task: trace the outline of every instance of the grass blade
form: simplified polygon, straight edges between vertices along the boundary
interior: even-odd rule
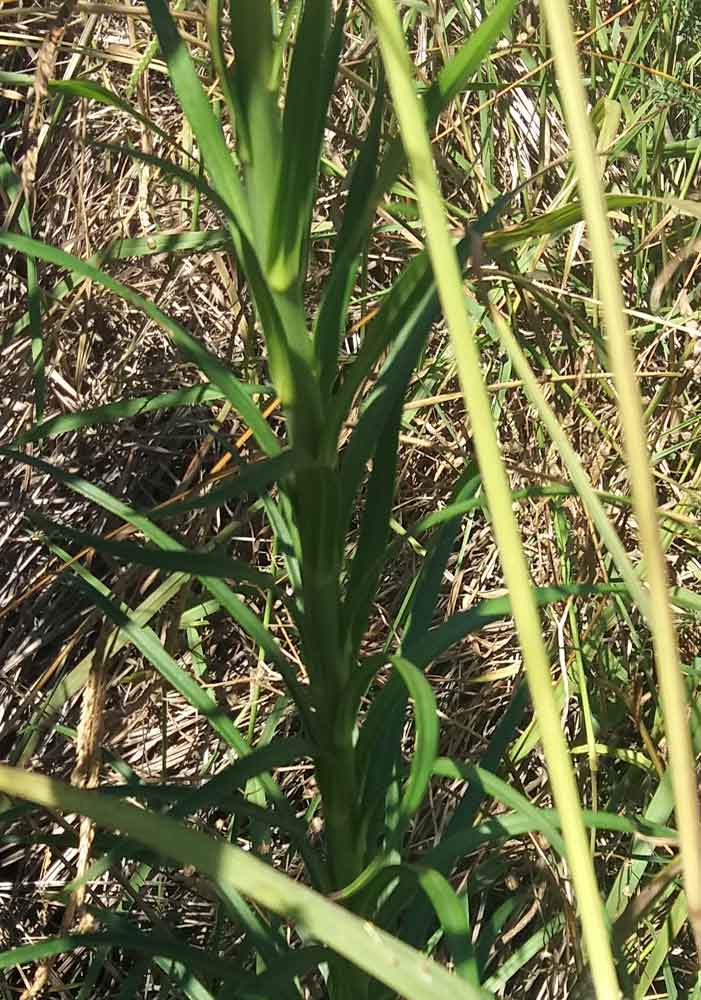
[[[488,992],[461,981],[437,964],[379,929],[275,870],[246,851],[130,805],[106,800],[97,793],[80,790],[43,776],[0,765],[0,789],[8,795],[29,800],[46,807],[90,816],[96,823],[115,829],[184,865],[193,865],[218,884],[231,886],[274,912],[298,922],[315,938],[410,1000],[491,1000]]]
[[[200,82],[184,43],[180,37],[165,0],[146,0],[160,45],[168,67],[170,77],[182,108],[197,139],[206,167],[214,186],[230,210],[230,217],[247,240],[251,239],[251,227],[248,202],[237,173],[231,153]],[[236,248],[241,256],[241,246]]]
[[[35,240],[7,233],[0,233],[0,246],[6,246],[72,271],[108,289],[141,310],[163,329],[190,360],[207,374],[246,422],[265,451],[272,456],[281,449],[274,435],[245,390],[227,367],[208,351],[188,332],[151,302],[139,295],[98,268],[60,250]]]

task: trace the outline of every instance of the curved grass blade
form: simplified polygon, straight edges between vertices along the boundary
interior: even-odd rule
[[[344,452],[341,467],[341,526],[348,523],[357,491],[365,474],[366,464],[373,454],[397,406],[403,401],[407,385],[438,309],[437,296],[426,257],[422,253],[411,262],[392,290],[376,322],[372,324],[357,359],[346,371],[343,383],[333,403],[328,432],[328,442],[335,449],[339,431],[361,383],[371,372],[377,360],[391,342],[391,349],[375,385],[369,395],[358,423]],[[461,242],[461,253],[468,254],[468,240]]]
[[[397,345],[406,341],[412,332],[418,338],[425,337],[439,315],[439,305],[430,262],[426,253],[421,253],[412,259],[392,287],[377,318],[369,323],[361,348],[356,358],[343,372],[343,380],[334,398],[328,434],[330,441],[336,442],[341,428],[349,413],[356,395],[365,380],[370,376],[379,360],[390,345],[394,345],[393,357],[397,352]],[[465,236],[455,248],[463,267],[471,253],[472,240]],[[391,357],[382,369],[388,373]],[[376,391],[370,398],[376,397]]]
[[[226,478],[220,485],[212,487],[205,495],[173,502],[160,510],[151,512],[150,517],[170,516],[191,510],[216,507],[238,497],[262,494],[269,487],[284,480],[293,473],[303,475],[307,464],[292,450],[287,450],[271,458],[241,466],[239,472]]]
[[[31,717],[27,733],[15,739],[8,762],[22,766],[28,763],[36,751],[42,733],[54,727],[65,704],[84,687],[96,655],[94,649],[82,658],[77,665],[58,681],[51,692],[39,705]],[[171,600],[176,597],[189,579],[183,574],[174,574],[159,586],[131,612],[137,624],[146,624]],[[94,588],[108,596],[109,589],[84,568],[74,562],[74,569]],[[115,655],[129,641],[116,629],[109,637],[110,648]],[[70,556],[53,545],[51,550],[67,563]]]
[[[489,992],[461,981],[431,960],[302,885],[285,876],[249,853],[227,843],[187,828],[172,820],[149,813],[129,805],[105,800],[97,793],[80,790],[48,778],[0,765],[0,789],[11,796],[30,800],[49,808],[89,815],[96,823],[115,829],[182,864],[191,864],[219,884],[231,886],[274,912],[303,925],[308,933],[409,1000],[490,1000]]]
[[[565,919],[563,915],[559,914],[548,922],[545,926],[527,939],[527,941],[520,945],[512,955],[501,964],[497,970],[486,982],[490,989],[498,991],[503,995],[509,981],[514,978],[528,962],[543,951],[562,929],[565,924]],[[617,1000],[617,996],[611,993],[611,1000]]]
[[[243,418],[264,450],[270,455],[279,453],[280,447],[273,433],[255,405],[228,368],[205,348],[189,333],[152,303],[99,269],[58,249],[34,240],[8,233],[0,233],[0,244],[73,271],[112,291],[131,304],[137,307],[162,328],[185,355],[204,372],[221,390],[224,395]]]
[[[236,229],[236,222],[229,205],[217,189],[206,182],[200,174],[189,171],[180,165],[168,159],[144,151],[134,146],[115,144],[93,140],[89,143],[92,148],[120,155],[155,167],[166,176],[179,180],[192,188],[217,208],[228,223],[228,242],[232,244],[237,251],[240,249]]]
[[[516,0],[497,0],[496,4],[459,50],[441,70],[436,80],[423,96],[423,107],[427,127],[431,128],[446,105],[463,90],[470,78],[478,69],[494,43],[506,26],[516,6]],[[405,160],[405,153],[401,139],[397,137],[385,153],[371,197],[368,201],[364,216],[359,216],[353,238],[362,242],[371,224],[377,206],[394,182]]]
[[[452,869],[455,857],[450,846],[453,836],[472,828],[487,793],[481,783],[473,782],[467,785],[451,817],[440,841],[429,853],[429,866],[448,877]],[[528,700],[528,686],[523,680],[517,687],[508,709],[501,718],[479,762],[480,769],[495,774],[513,739],[514,733],[518,731]],[[401,925],[402,939],[415,946],[426,940],[429,933],[432,917],[431,908],[420,898],[409,908],[410,896],[401,896],[396,890],[383,908],[383,917],[389,921],[385,926],[393,927],[399,914],[404,910]],[[444,852],[443,844],[448,845]]]
[[[445,942],[452,957],[457,975],[477,988],[480,984],[478,968],[470,937],[470,927],[466,899],[461,900],[455,892],[447,879],[436,870],[417,865],[411,867],[415,873],[420,886],[429,900],[438,918]]]
[[[330,10],[328,0],[304,0],[290,63],[282,125],[282,141],[273,205],[266,272],[272,287],[278,292],[285,292],[292,284],[300,282],[302,271],[303,247],[309,228],[328,102],[325,48],[328,40]]]
[[[305,0],[295,42],[289,73],[282,128],[282,142],[269,248],[268,274],[272,287],[281,292],[301,281],[306,268],[306,252],[323,142],[324,128],[343,42],[347,3],[341,3],[333,27],[329,30],[330,5],[327,0]]]
[[[421,568],[419,579],[410,603],[408,620],[402,639],[402,649],[411,660],[411,649],[414,642],[428,631],[432,624],[444,572],[453,547],[459,526],[457,515],[452,519],[446,519]],[[477,506],[479,501],[476,495],[480,490],[481,480],[479,470],[474,462],[470,462],[462,473],[451,500],[446,509],[464,513],[469,509],[468,504]],[[427,519],[425,519],[411,532],[418,534]],[[430,526],[437,522],[428,522]]]
[[[207,689],[203,687],[169,655],[154,632],[147,626],[140,626],[135,622],[129,609],[117,604],[95,588],[91,588],[91,600],[128,638],[149,661],[166,681],[176,690],[204,717],[215,732],[233,749],[243,756],[250,754],[250,746],[228,715],[216,702]],[[283,794],[276,783],[269,774],[263,773],[258,779],[285,819],[290,819],[291,823],[286,825],[288,834],[295,838],[296,819]],[[302,839],[298,846],[311,871],[316,871],[316,859],[310,845]],[[303,717],[307,716],[305,701],[301,702],[300,710]]]
[[[392,734],[396,733],[399,720],[403,721],[406,699],[395,698],[381,720],[375,712],[360,729],[357,745],[357,767],[361,778],[363,823],[368,843],[375,844],[379,836],[384,838],[383,854],[388,856],[393,849],[398,849],[409,821],[419,808],[426,792],[436,757],[438,742],[438,716],[433,691],[421,671],[404,657],[391,657],[390,662],[414,703],[416,737],[414,754],[411,762],[408,779],[394,801],[388,790],[393,785],[399,786],[400,761],[394,745],[389,754],[376,752],[382,744],[378,738],[384,727]],[[371,867],[378,860],[374,858],[370,862]]]
[[[73,934],[37,941],[31,944],[0,953],[0,969],[9,969],[81,948],[101,948],[107,945],[154,956],[169,957],[181,960],[188,969],[196,970],[207,976],[215,975],[229,978],[251,980],[237,964],[220,958],[214,954],[190,947],[183,940],[152,931],[147,934],[135,928],[116,927],[112,921],[108,931],[100,933]]]
[[[206,11],[206,20],[207,36],[210,46],[214,68],[219,79],[220,86],[228,111],[231,125],[235,127],[239,120],[236,98],[232,84],[230,71],[225,58],[222,41],[222,21],[223,5],[222,0],[208,0]]]
[[[295,675],[296,669],[283,653],[276,641],[254,613],[239,599],[223,581],[205,575],[198,577],[210,593],[266,654],[285,678],[286,683],[308,725],[310,733],[315,731],[308,711],[308,695],[300,686]],[[31,466],[55,478],[76,492],[102,507],[122,520],[134,525],[151,541],[168,551],[187,551],[184,547],[146,517],[133,511],[130,507],[99,488],[78,476],[64,471],[40,459],[6,449],[0,449],[0,453]]]
[[[445,622],[415,640],[404,652],[413,662],[422,667],[438,658],[452,645],[470,634],[481,630],[487,625],[512,615],[513,610],[511,598],[507,595],[502,597],[488,598],[478,602],[475,607],[467,611],[457,613]],[[584,597],[594,595],[625,595],[628,591],[627,585],[619,583],[608,583],[604,584],[565,584],[553,587],[533,587],[534,600],[538,606],[542,607],[565,600],[572,595]]]
[[[129,239],[117,239],[102,250],[87,259],[87,263],[99,268],[108,261],[132,257],[144,257],[167,252],[205,252],[232,246],[231,236],[228,230],[221,229],[178,233],[165,233],[155,232],[145,237]],[[41,304],[43,308],[60,300],[77,288],[84,279],[70,275],[55,284],[49,292],[42,292],[43,300]],[[0,336],[0,344],[17,336],[25,330],[31,321],[26,313]]]
[[[194,551],[187,548],[171,551],[149,548],[134,542],[109,539],[99,535],[70,528],[35,512],[30,515],[31,520],[41,526],[50,535],[56,534],[72,539],[81,545],[109,555],[123,563],[145,566],[171,572],[182,572],[192,576],[228,579],[248,583],[264,591],[273,593],[278,601],[285,602],[286,596],[270,574],[256,570],[248,563],[215,551]]]
[[[432,689],[422,672],[407,659],[397,656],[390,659],[391,664],[401,677],[414,704],[415,726],[416,730],[414,754],[411,762],[410,771],[399,808],[400,820],[407,821],[416,813],[423,801],[436,760],[439,733],[437,707]]]
[[[367,908],[385,892],[391,884],[395,883],[394,896],[399,889],[409,897],[419,888],[423,890],[426,904],[438,922],[453,959],[457,974],[476,987],[480,986],[476,961],[470,938],[470,930],[466,899],[461,900],[445,877],[434,869],[417,864],[386,864],[382,857],[372,862],[353,884],[334,894],[334,899],[349,900],[362,889],[366,890],[364,903]]]
[[[489,771],[448,758],[443,757],[436,760],[433,769],[434,775],[457,780],[461,779],[476,784],[484,795],[490,795],[511,808],[516,815],[522,815],[532,823],[537,825],[532,826],[544,835],[552,847],[562,856],[566,856],[565,845],[558,828],[550,819],[545,811],[534,806],[518,791]]]
[[[48,82],[49,91],[81,99],[94,101],[121,111],[138,121],[146,130],[150,134],[157,135],[170,146],[187,155],[185,150],[172,140],[170,135],[149,118],[139,113],[129,101],[123,99],[107,88],[91,80],[74,78],[69,80],[52,80]],[[28,78],[31,86],[31,78]]]
[[[129,613],[107,597],[93,589],[91,599],[95,606],[107,616],[120,629],[155,668],[168,684],[181,694],[208,722],[214,731],[230,746],[239,752],[246,753],[249,747],[225,710],[221,708],[210,694],[166,652],[155,632],[146,625],[137,625]]]
[[[251,226],[248,201],[237,173],[231,153],[195,70],[187,49],[178,32],[165,0],[147,0],[147,4],[177,97],[196,137],[208,173],[214,186],[229,209],[229,219],[235,221],[235,226],[247,240],[251,240]],[[236,250],[241,257],[241,244]]]
[[[19,447],[26,444],[53,438],[72,431],[115,423],[150,412],[190,405],[195,406],[223,398],[222,391],[205,383],[189,388],[151,396],[126,398],[115,402],[73,413],[61,414],[33,425],[31,429],[17,436],[12,443],[12,447]]]
[[[505,252],[509,250],[521,248],[527,239],[561,234],[583,220],[583,208],[580,202],[575,201],[569,204],[535,216],[527,221],[502,228],[485,232],[483,238],[486,249]],[[605,199],[607,211],[611,212],[621,209],[638,207],[647,203],[648,199],[643,196],[628,194],[608,194]]]
[[[359,741],[359,756],[362,763],[364,747],[373,748],[371,757],[369,749],[365,757],[367,792],[366,801],[377,801],[381,790],[388,788],[400,766],[402,734],[405,723],[405,708],[407,700],[407,690],[398,676],[392,676],[378,693],[366,714]],[[445,566],[452,551],[458,521],[454,520],[442,528],[437,541],[423,564],[418,584],[412,599],[410,621],[402,642],[402,653],[412,660],[410,652],[415,637],[423,636],[430,626]],[[358,695],[358,703],[367,686],[365,680],[373,675],[383,659],[374,657],[358,670],[353,679],[357,687],[362,689]],[[480,478],[471,464],[462,475],[456,491],[458,498],[479,488]],[[429,919],[431,908],[424,908]]]
[[[337,372],[338,351],[347,317],[347,307],[357,274],[359,254],[366,240],[373,219],[368,219],[366,228],[358,227],[358,220],[362,215],[376,176],[385,104],[384,95],[384,79],[381,75],[376,92],[368,132],[354,166],[341,228],[334,246],[334,255],[331,273],[326,283],[314,330],[314,345],[322,391],[327,399],[330,395]]]
[[[380,430],[373,457],[373,464],[367,488],[367,495],[361,518],[358,545],[352,561],[343,612],[345,640],[349,656],[354,662],[365,631],[375,597],[378,580],[387,556],[387,539],[394,495],[402,407],[400,400],[390,413],[386,423]]]

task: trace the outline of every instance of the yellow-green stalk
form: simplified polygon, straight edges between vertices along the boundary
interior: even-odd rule
[[[512,597],[514,616],[555,800],[562,825],[595,989],[600,1000],[613,1000],[620,995],[604,911],[590,855],[575,778],[561,726],[537,609],[516,521],[512,508],[511,495],[495,432],[488,396],[481,372],[475,325],[468,317],[462,279],[445,216],[442,197],[432,159],[431,146],[413,80],[412,69],[394,0],[372,0],[371,4],[377,28],[382,55],[424,225],[438,291],[455,352],[460,380],[472,425],[475,446],[507,584]]]

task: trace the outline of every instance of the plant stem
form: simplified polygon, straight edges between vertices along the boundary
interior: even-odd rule
[[[492,518],[507,586],[512,596],[514,617],[551,782],[567,848],[567,856],[579,904],[582,926],[597,997],[601,1000],[615,1000],[620,994],[603,907],[589,850],[574,773],[562,731],[531,581],[512,505],[511,495],[493,422],[491,407],[482,374],[476,336],[476,324],[468,316],[460,270],[447,225],[442,197],[433,163],[430,141],[415,88],[410,61],[396,7],[391,0],[371,0],[378,37],[425,229],[437,287],[454,349],[461,385],[473,428],[474,442]]]

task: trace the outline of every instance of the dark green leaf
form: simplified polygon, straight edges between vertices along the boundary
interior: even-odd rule
[[[276,454],[281,449],[268,425],[239,382],[225,365],[203,347],[194,337],[152,303],[114,279],[103,271],[54,247],[13,234],[0,233],[0,244],[73,271],[114,292],[126,301],[140,309],[163,329],[190,360],[201,368],[242,416],[268,454]]]

